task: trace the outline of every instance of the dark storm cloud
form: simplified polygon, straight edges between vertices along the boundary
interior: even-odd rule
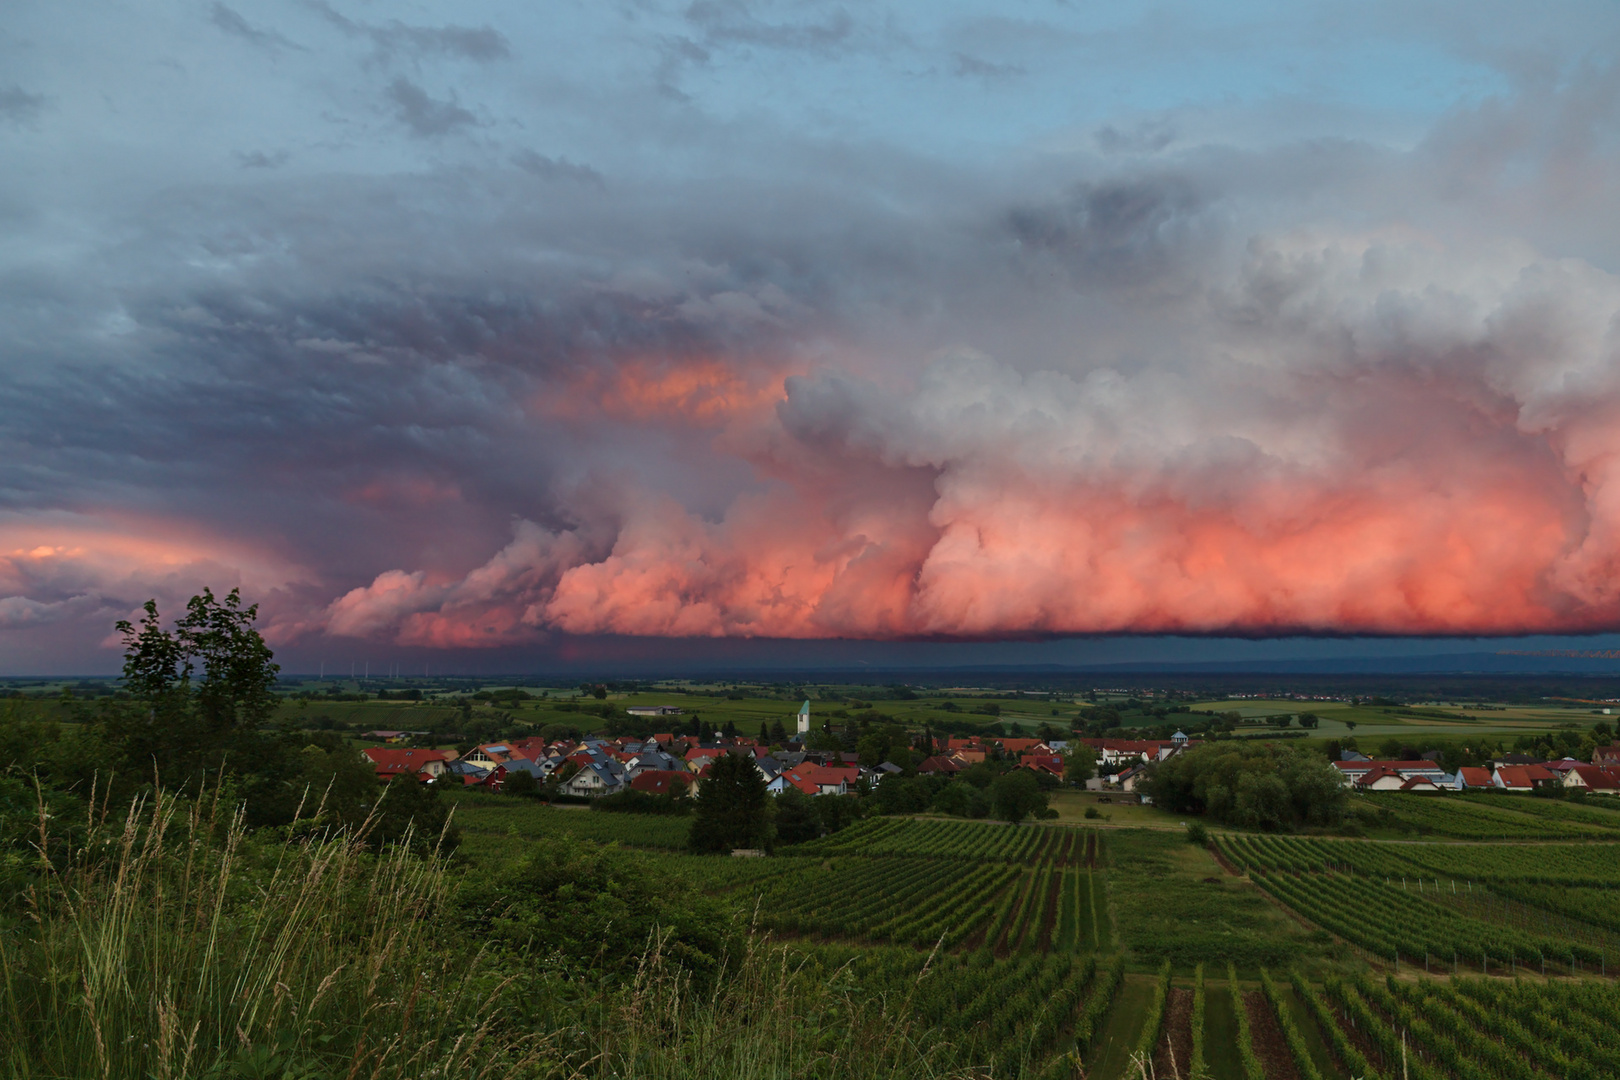
[[[991,62],[963,52],[953,53],[954,65],[954,73],[957,77],[982,79],[988,82],[1004,80],[1027,74],[1027,70],[1020,65]]]
[[[605,181],[599,172],[587,165],[570,162],[567,158],[553,158],[528,149],[523,149],[512,154],[512,162],[526,172],[545,181],[566,181],[585,184],[600,189],[605,188]]]
[[[1186,250],[1196,235],[1196,220],[1210,200],[1200,186],[1208,182],[1172,173],[1077,186],[1067,198],[1013,209],[1006,217],[1008,230],[1026,250],[1052,256],[1073,273],[1100,288],[1144,282],[1184,262],[1191,252]]]
[[[302,50],[302,47],[279,33],[253,26],[237,11],[216,0],[210,10],[210,18],[214,25],[223,31],[260,47]]]
[[[242,168],[259,169],[273,169],[278,168],[286,164],[290,157],[289,151],[279,150],[268,154],[262,151],[239,152],[235,155]]]
[[[6,87],[0,87],[0,120],[20,126],[32,124],[42,113],[46,103],[45,95],[31,93],[14,84]]]
[[[1152,154],[1162,151],[1175,141],[1175,131],[1168,122],[1161,120],[1141,122],[1131,127],[1122,129],[1113,125],[1104,125],[1095,132],[1094,139],[1099,149],[1105,154],[1138,153]]]
[[[731,43],[758,46],[775,49],[826,52],[843,46],[850,41],[855,29],[855,21],[842,6],[833,10],[820,20],[804,21],[773,21],[759,17],[748,0],[697,0],[686,10],[686,17],[711,43]]]
[[[394,19],[379,25],[351,19],[323,0],[315,0],[312,6],[346,34],[370,40],[380,57],[387,58],[400,54],[416,57],[437,56],[487,63],[510,58],[512,54],[510,43],[505,36],[490,26],[472,27],[450,24],[438,27],[409,25]]]
[[[470,111],[460,106],[454,99],[441,101],[431,97],[421,87],[400,75],[388,86],[386,94],[394,107],[396,116],[415,135],[421,137],[433,137],[445,135],[459,128],[478,126],[478,120]]]

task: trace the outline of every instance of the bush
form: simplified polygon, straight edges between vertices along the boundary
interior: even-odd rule
[[[651,867],[624,858],[621,851],[578,839],[542,839],[521,858],[465,878],[455,904],[464,935],[494,949],[533,960],[548,959],[568,969],[590,970],[595,978],[628,981],[636,972],[638,946],[663,935],[663,954],[702,978],[717,973],[727,940],[727,918],[717,902],[696,892],[682,880],[651,872]]]
[[[1186,838],[1189,843],[1199,847],[1207,847],[1209,840],[1208,830],[1202,822],[1194,821],[1187,826]]]
[[[598,811],[621,813],[664,815],[682,815],[690,812],[692,801],[684,796],[676,796],[672,794],[659,795],[628,789],[591,800],[591,809]]]

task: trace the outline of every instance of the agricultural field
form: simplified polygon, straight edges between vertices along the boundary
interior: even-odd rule
[[[730,906],[757,931],[767,933],[859,1010],[899,1010],[932,1041],[941,1070],[972,1065],[989,1075],[1100,1080],[1201,1075],[1215,1080],[1488,1077],[1558,1078],[1620,1076],[1620,993],[1606,971],[1620,954],[1620,847],[1587,839],[1587,807],[1564,806],[1571,835],[1553,842],[1417,842],[1221,833],[1207,850],[1166,829],[1057,823],[1016,826],[921,817],[872,819],[760,860],[686,856],[674,839],[685,821],[544,808],[539,813],[501,814],[501,800],[466,797],[457,810],[471,842],[539,833],[610,839],[653,874],[686,879]]]
[[[1589,703],[1573,702],[1532,705],[1471,702],[1432,702],[1401,705],[1353,704],[1343,701],[1244,698],[1205,700],[1190,704],[1193,710],[1220,713],[1234,712],[1260,729],[1270,717],[1311,712],[1321,721],[1312,734],[1319,738],[1342,738],[1353,736],[1360,740],[1375,740],[1393,736],[1403,738],[1518,734],[1553,731],[1570,724],[1585,727],[1606,717]],[[1606,718],[1612,721],[1620,717],[1611,715]]]
[[[1560,839],[1620,840],[1620,805],[1596,800],[1582,803],[1485,793],[1416,797],[1374,792],[1360,795],[1357,802],[1363,822],[1371,818],[1371,829],[1388,837],[1446,837],[1455,839],[1516,841]]]
[[[1297,915],[1399,971],[1403,966],[1434,971],[1581,976],[1606,975],[1611,962],[1620,960],[1620,852],[1608,845],[1391,844],[1367,841],[1225,836],[1215,842],[1223,860]]]
[[[935,1000],[957,1002],[958,1012],[926,1011],[918,1018],[1004,1075],[1087,1077],[1186,1076],[1191,1068],[1216,1078],[1301,1077],[1608,1076],[1620,1047],[1604,1020],[1620,1003],[1606,972],[1620,877],[1620,849],[1586,843],[1526,846],[1398,843],[1227,835],[1209,852],[1159,830],[997,826],[973,823],[893,819],[865,824],[802,847],[790,859],[757,861],[714,886],[759,911],[763,923],[825,961],[911,948],[910,961],[886,960],[885,993],[914,992],[904,981],[927,970]],[[1472,885],[1445,876],[1470,849],[1480,855]],[[1042,989],[996,1008],[984,985]],[[1558,869],[1560,889],[1535,870],[1549,864]]]

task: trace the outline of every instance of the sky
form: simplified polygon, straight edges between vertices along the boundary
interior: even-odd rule
[[[288,669],[503,670],[606,663],[1075,663],[1613,644],[1620,622],[1620,14],[1612,3],[931,3],[260,0],[12,1],[0,35],[0,673],[115,671],[115,624],[150,598],[174,613],[200,588],[241,589]]]

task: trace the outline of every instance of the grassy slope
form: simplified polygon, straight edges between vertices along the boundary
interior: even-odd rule
[[[1230,957],[1242,967],[1324,959],[1331,940],[1324,934],[1308,931],[1282,913],[1248,882],[1226,875],[1207,850],[1190,845],[1175,834],[1144,830],[1115,830],[1105,832],[1109,849],[1109,883],[1118,936],[1136,966],[1149,968],[1167,955],[1180,968],[1200,961],[1223,962]]]
[[[1233,995],[1224,980],[1206,980],[1206,1056],[1212,1080],[1244,1080],[1245,1076],[1237,1046],[1238,1033]]]
[[[1131,1067],[1130,1056],[1142,1031],[1144,1015],[1152,997],[1155,980],[1148,976],[1128,976],[1116,997],[1114,1005],[1086,1060],[1087,1076],[1093,1080],[1117,1080],[1136,1075]]]

